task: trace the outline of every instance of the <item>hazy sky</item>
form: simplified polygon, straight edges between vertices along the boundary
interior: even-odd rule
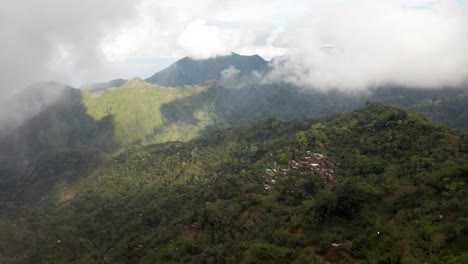
[[[187,55],[196,58],[206,58],[228,53],[232,51],[246,55],[258,54],[267,59],[281,55],[286,55],[268,78],[285,79],[303,85],[326,89],[358,90],[366,87],[389,83],[429,87],[436,87],[444,85],[458,85],[466,81],[468,74],[468,13],[465,1],[406,0],[339,1],[287,0],[196,0],[186,1],[164,0],[82,0],[78,1],[56,0],[3,0],[0,9],[0,34],[2,38],[0,53],[0,97],[36,81],[57,80],[77,87],[87,82],[104,81],[116,78],[148,77],[177,59]]]

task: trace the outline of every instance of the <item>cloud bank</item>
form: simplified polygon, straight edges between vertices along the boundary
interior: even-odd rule
[[[140,13],[140,24],[119,35],[120,41],[109,42],[111,47],[119,47],[113,55],[121,60],[125,60],[132,56],[139,57],[169,55],[179,58],[186,55],[196,59],[204,59],[235,52],[248,55],[257,54],[267,58],[283,55],[272,63],[274,70],[266,79],[292,82],[298,85],[323,90],[359,91],[388,84],[427,88],[465,85],[468,74],[468,14],[466,4],[459,1],[406,0],[368,1],[299,1],[292,3],[283,0],[221,1],[202,0],[190,4],[182,5],[163,0],[156,4],[145,1],[146,5]],[[164,14],[159,17],[152,14]]]
[[[223,30],[214,26],[207,25],[205,21],[197,20],[188,24],[182,33],[181,33],[177,44],[191,57],[195,59],[205,59],[214,57],[218,55],[227,55],[231,53],[231,51],[243,46],[251,44],[255,41],[255,35],[251,32],[241,32],[237,30]]]
[[[34,82],[52,79],[76,86],[89,82],[131,77],[144,74],[140,71],[146,66],[150,75],[159,69],[153,69],[162,59],[173,60],[186,56],[202,59],[235,52],[247,55],[258,54],[267,59],[283,54],[273,62],[274,71],[268,76],[269,80],[289,81],[300,85],[324,90],[333,89],[354,91],[387,84],[427,87],[455,86],[463,84],[466,80],[468,65],[468,13],[465,3],[458,1],[409,0],[339,1],[300,0],[293,2],[286,0],[246,0],[234,1],[202,0],[198,1],[104,0],[98,1],[86,0],[73,2],[54,0],[33,1],[19,0],[4,0],[0,9],[0,34],[4,40],[0,50],[0,98]]]
[[[388,84],[427,88],[438,88],[448,86],[459,86],[465,84],[468,79],[468,14],[466,6],[453,2],[447,1],[433,4],[417,5],[417,1],[411,1],[406,5],[377,1],[356,4],[352,3],[329,6],[317,6],[305,16],[288,24],[286,28],[279,36],[275,44],[288,50],[285,56],[273,61],[273,72],[267,77],[271,80],[287,81],[300,85],[322,90],[335,89],[345,91],[357,91]]]
[[[12,90],[25,87],[35,81],[53,79],[72,82],[75,76],[92,77],[98,65],[102,67],[103,59],[99,44],[106,34],[118,28],[128,20],[136,17],[136,5],[139,1],[113,0],[94,1],[90,0],[71,1],[49,0],[38,1],[16,0],[4,0],[0,8],[0,33],[2,40],[0,51],[0,96],[10,94]]]

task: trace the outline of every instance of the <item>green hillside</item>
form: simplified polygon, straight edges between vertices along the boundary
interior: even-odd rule
[[[56,85],[51,87],[47,84],[32,90],[33,93],[26,93],[21,94],[18,101],[12,103],[25,108],[30,107],[22,113],[36,111],[39,112],[28,118],[16,127],[9,125],[0,128],[0,187],[2,191],[0,198],[10,191],[16,189],[19,178],[26,170],[40,158],[57,152],[90,151],[99,150],[108,153],[112,153],[120,148],[120,144],[112,140],[115,126],[110,116],[97,120],[88,115],[83,104],[82,93],[78,89]],[[53,92],[46,89],[53,90],[55,100],[46,97]]]
[[[215,122],[215,113],[206,108],[199,109],[191,109],[190,105],[182,106],[174,115],[177,120],[171,118],[168,114],[164,113],[163,107],[168,104],[182,98],[200,96],[200,94],[206,94],[207,90],[214,87],[215,83],[210,83],[200,86],[188,86],[171,89],[150,84],[145,82],[140,79],[132,79],[121,87],[93,93],[87,92],[83,93],[83,102],[88,114],[95,119],[99,120],[107,116],[111,116],[115,125],[115,133],[114,137],[115,141],[125,146],[136,144],[146,145],[150,143],[180,140],[187,140],[199,136],[202,131]],[[192,102],[192,104],[196,104],[200,102]]]
[[[283,110],[299,113],[303,106],[321,108],[312,115],[304,116],[316,116],[318,112],[330,113],[329,107],[337,107],[341,109],[331,112],[350,111],[362,105],[365,100],[372,100],[416,111],[425,117],[436,122],[468,132],[468,91],[466,87],[453,88],[441,87],[437,89],[420,87],[381,86],[371,90],[369,94],[364,94],[352,96],[335,93],[319,93],[311,91],[305,92],[312,95],[332,104],[322,104],[320,100],[314,100],[314,105],[304,105],[304,101],[293,102],[289,108]],[[244,100],[248,100],[253,97],[257,100],[256,93],[261,92],[263,96],[278,100],[275,96],[287,96],[287,94],[268,93],[270,89],[256,89],[259,87],[282,86],[287,89],[293,86],[282,82],[271,85],[262,85],[262,75],[270,71],[269,63],[257,55],[253,56],[244,56],[233,53],[231,55],[201,60],[196,60],[186,57],[169,66],[146,80],[147,82],[166,86],[197,85],[209,80],[215,80],[228,88],[237,88],[242,87],[242,95]],[[231,68],[233,75],[226,79],[222,77],[222,71]],[[250,108],[256,105],[251,103],[246,106]],[[243,99],[235,102],[244,103]],[[304,87],[303,91],[311,90]],[[334,97],[339,97],[336,101]]]
[[[436,122],[468,132],[468,89],[464,88],[421,89],[411,88],[385,87],[375,90],[370,96],[371,99],[384,103],[413,110],[419,113],[425,117]]]
[[[273,117],[284,120],[321,115],[335,112],[348,111],[357,105],[359,100],[339,93],[335,95],[300,91],[297,87],[284,84],[268,85],[257,85],[240,89],[226,89],[217,82],[212,81],[196,86],[185,86],[174,88],[167,88],[151,84],[138,79],[134,79],[119,87],[97,92],[83,92],[83,103],[87,110],[88,115],[98,120],[111,116],[115,127],[114,141],[125,147],[136,144],[143,145],[179,140],[186,141],[206,134],[215,130],[266,118]]]
[[[1,204],[1,224],[9,230],[9,247],[2,246],[3,256],[17,263],[355,263],[462,263],[467,261],[468,216],[466,187],[468,172],[468,137],[430,122],[413,113],[376,103],[369,103],[364,107],[349,114],[334,117],[283,122],[271,119],[213,133],[208,136],[184,143],[172,142],[144,147],[133,147],[117,156],[105,158],[99,166],[80,171],[81,177],[68,180],[59,179],[55,191],[43,192],[40,198],[23,196],[23,206],[13,208],[7,203]],[[61,171],[51,162],[41,161],[43,171]],[[49,159],[58,162],[73,162],[60,155]],[[90,152],[73,163],[84,166]],[[7,244],[0,236],[0,246]]]
[[[145,145],[177,140],[187,141],[217,130],[271,117],[283,120],[314,116],[337,112],[348,111],[358,105],[359,99],[340,94],[327,94],[315,92],[305,92],[294,86],[284,84],[254,85],[240,89],[227,89],[214,80],[201,85],[170,88],[154,85],[135,78],[120,86],[92,92],[89,85],[85,86],[80,90],[58,84],[42,83],[30,91],[26,91],[12,101],[25,108],[24,112],[37,112],[12,130],[10,126],[0,127],[0,187],[8,190],[15,186],[18,177],[36,157],[59,151],[101,151],[108,154],[116,153],[134,145]],[[53,92],[55,98],[46,98]]]
[[[40,83],[27,89],[8,103],[12,109],[23,109],[19,112],[25,113],[25,120],[20,122],[14,118],[10,120],[14,125],[3,124],[0,129],[0,186],[8,190],[15,186],[17,178],[36,157],[59,151],[101,151],[108,154],[116,153],[136,144],[141,146],[177,140],[186,141],[208,134],[219,129],[231,127],[271,117],[281,120],[291,120],[297,118],[320,116],[333,113],[350,111],[361,105],[368,96],[361,97],[335,92],[324,93],[311,90],[304,90],[292,85],[283,83],[267,84],[253,84],[240,88],[227,88],[212,80],[201,85],[170,88],[154,85],[136,78],[126,82],[118,80],[103,84],[106,89],[96,91],[92,85],[85,86],[80,90],[61,84],[53,82]],[[468,104],[465,89],[443,89],[429,90],[385,87],[373,91],[369,98],[394,105],[412,109],[433,120],[466,131]],[[119,87],[107,87],[113,85]]]

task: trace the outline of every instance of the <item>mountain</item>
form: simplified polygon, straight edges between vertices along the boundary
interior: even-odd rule
[[[220,69],[233,66],[231,70],[237,67],[233,78],[219,77],[219,81],[209,81],[196,85],[188,85],[172,89],[149,83],[137,78],[127,81],[119,79],[104,83],[86,85],[79,90],[69,86],[55,82],[37,83],[27,88],[13,98],[1,104],[6,105],[0,116],[0,163],[0,171],[4,175],[15,175],[17,169],[21,169],[34,157],[43,153],[60,150],[69,151],[84,149],[114,153],[125,149],[135,144],[145,145],[177,140],[186,141],[212,132],[218,129],[231,127],[266,118],[273,117],[283,120],[305,117],[311,117],[340,112],[348,112],[360,106],[368,99],[374,100],[414,110],[435,121],[466,131],[468,127],[468,89],[422,89],[395,87],[381,87],[371,91],[370,95],[358,96],[335,92],[320,92],[284,83],[262,84],[239,76],[251,76],[253,71],[266,70],[268,66],[266,61],[257,56],[243,56],[236,54],[232,55],[205,60],[183,59],[161,72],[184,73],[193,80],[205,76],[194,72],[210,72],[222,75]],[[206,78],[217,78],[205,74]]]
[[[11,119],[2,119],[3,123],[0,129],[0,186],[15,186],[18,179],[30,163],[42,156],[59,151],[90,150],[98,150],[108,153],[112,153],[119,149],[119,144],[113,141],[114,126],[112,116],[104,117],[96,121],[92,116],[88,115],[87,110],[84,105],[81,90],[55,82],[43,82],[29,87],[8,101],[10,107],[4,108],[11,112]]]
[[[202,60],[196,60],[186,57],[178,61],[167,68],[155,74],[151,77],[145,80],[150,83],[167,86],[197,85],[209,80],[217,80],[224,88],[237,88],[241,87],[249,89],[249,88],[262,86],[259,76],[269,70],[269,63],[257,55],[251,56],[244,56],[233,53],[231,55]],[[416,111],[428,118],[437,122],[466,131],[468,131],[468,88],[446,88],[432,89],[390,86],[383,86],[371,90],[369,94],[363,95],[356,95],[354,101],[361,99],[361,104],[366,100],[373,100]],[[244,92],[245,100],[249,98],[249,94]],[[291,86],[291,85],[276,83],[276,86],[280,85]],[[331,93],[330,96],[336,96],[336,93]],[[353,96],[346,96],[350,98]]]
[[[50,171],[79,178],[57,178],[54,190],[38,192],[33,196],[21,195],[14,202],[24,204],[13,209],[11,203],[0,203],[0,226],[4,231],[0,237],[0,250],[6,261],[27,263],[245,263],[464,263],[468,257],[466,250],[468,223],[466,184],[468,179],[468,136],[435,124],[414,113],[369,101],[365,106],[350,113],[315,119],[303,119],[286,122],[270,119],[216,132],[188,142],[170,142],[142,147],[133,147],[117,155],[95,159],[91,153],[49,156],[32,166],[29,173],[50,175]]]
[[[2,175],[0,183],[14,184],[10,181],[38,155],[45,155],[49,152],[82,150],[99,151],[109,154],[121,151],[136,144],[141,146],[170,141],[187,141],[210,133],[218,129],[232,127],[271,117],[284,120],[306,117],[322,116],[327,114],[350,111],[360,106],[367,98],[415,110],[432,119],[463,130],[467,125],[467,89],[447,89],[427,90],[392,87],[385,87],[374,90],[370,96],[361,97],[335,92],[322,93],[283,83],[265,84],[251,84],[243,87],[227,88],[215,81],[209,81],[199,85],[179,87],[176,89],[150,84],[136,77],[119,86],[93,92],[86,86],[79,89],[53,82],[46,82],[34,85],[25,90],[7,103],[12,113],[1,119],[4,123],[0,129],[0,171]]]
[[[431,119],[450,126],[461,129],[468,128],[468,101],[468,90],[458,89],[423,90],[393,87],[384,87],[373,91],[370,96],[361,97],[338,92],[322,92],[302,89],[296,86],[283,83],[263,84],[251,84],[238,88],[228,88],[215,81],[209,81],[200,85],[184,86],[172,89],[150,84],[140,79],[134,79],[120,87],[97,92],[83,92],[83,103],[87,109],[88,114],[98,120],[110,115],[115,122],[114,140],[124,147],[136,144],[144,145],[175,140],[186,141],[222,128],[231,127],[253,121],[273,117],[283,120],[290,120],[295,118],[321,116],[332,113],[348,112],[364,104],[365,100],[370,99],[417,111]]]
[[[253,121],[273,117],[283,120],[320,115],[337,112],[348,111],[357,106],[359,99],[350,97],[343,94],[324,94],[316,92],[305,92],[292,85],[254,85],[238,89],[230,89],[224,87],[215,81],[206,82],[200,85],[178,87],[177,89],[170,89],[145,82],[140,79],[133,79],[121,87],[96,93],[83,93],[84,103],[89,113],[94,119],[99,120],[107,116],[112,116],[116,126],[114,139],[123,146],[130,146],[136,144],[144,145],[176,140],[185,141],[201,136],[221,128],[231,127]]]
[[[186,57],[174,63],[167,68],[155,74],[149,78],[145,79],[146,82],[163,86],[169,86],[173,87],[187,85],[194,85],[203,83],[210,80],[232,79],[234,76],[238,79],[250,79],[255,78],[254,72],[262,73],[268,69],[268,62],[259,56],[257,55],[249,56],[245,56],[234,53],[230,55],[224,56],[218,56],[214,58],[200,60],[196,60],[189,57]]]
[[[373,91],[369,99],[378,101],[384,103],[413,110],[430,119],[439,123],[465,131],[468,131],[468,88],[450,88],[430,89],[394,87],[383,87]]]
[[[68,91],[74,87],[54,81],[48,81],[46,82],[40,82],[31,85],[22,90],[11,98],[4,99],[0,102],[2,105],[2,110],[0,114],[0,138],[15,129],[25,121],[31,118],[38,113],[42,111],[58,100]]]
[[[1,104],[6,106],[0,117],[0,261],[23,263],[49,263],[60,262],[83,263],[109,262],[124,263],[260,263],[264,262],[329,263],[421,263],[425,262],[462,263],[468,254],[465,250],[468,214],[466,210],[467,136],[461,132],[432,123],[413,112],[365,101],[370,99],[414,110],[435,121],[463,130],[468,128],[468,89],[422,89],[395,87],[380,87],[365,95],[353,95],[337,92],[320,92],[285,83],[258,83],[258,75],[268,70],[268,63],[258,56],[231,55],[205,60],[183,59],[147,80],[156,84],[137,78],[85,85],[79,89],[55,82],[36,83]]]
[[[359,100],[339,94],[335,95],[301,91],[296,86],[282,85],[259,85],[238,89],[228,89],[213,81],[194,86],[186,86],[171,89],[148,83],[135,77],[119,87],[92,92],[85,88],[80,90],[70,87],[53,84],[36,87],[30,92],[26,92],[10,101],[30,107],[40,112],[25,120],[15,128],[2,130],[0,141],[0,186],[7,189],[17,185],[18,178],[29,169],[29,163],[35,163],[39,156],[55,155],[55,152],[96,151],[108,154],[116,153],[135,145],[146,145],[171,141],[187,141],[210,133],[219,129],[231,127],[257,120],[273,117],[283,120],[321,115],[351,110],[358,105]],[[54,91],[54,96],[46,96]]]

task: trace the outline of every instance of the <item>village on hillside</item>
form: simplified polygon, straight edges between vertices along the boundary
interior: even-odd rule
[[[292,160],[287,164],[280,164],[276,162],[273,162],[270,167],[265,170],[265,174],[263,177],[265,181],[264,185],[264,189],[267,190],[273,189],[279,177],[287,175],[294,172],[298,172],[302,175],[306,176],[309,175],[322,177],[327,182],[336,182],[335,169],[339,165],[336,160],[319,153],[311,153],[311,151],[306,151],[305,153],[301,153],[298,158]]]

